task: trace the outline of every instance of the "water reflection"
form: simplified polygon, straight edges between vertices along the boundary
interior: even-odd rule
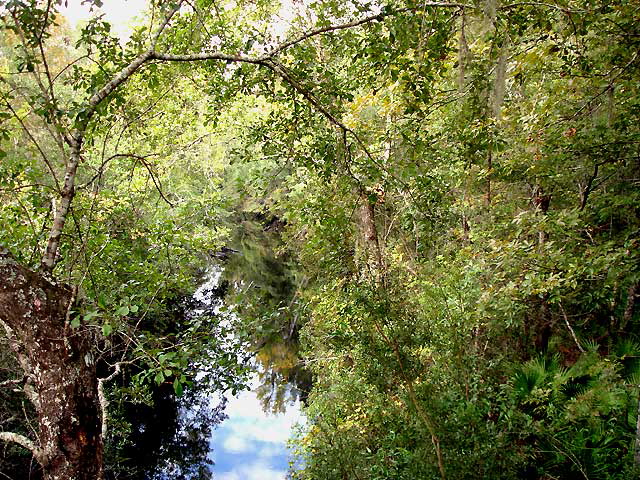
[[[211,457],[214,462],[214,478],[221,480],[284,480],[288,474],[290,456],[287,447],[287,442],[295,425],[304,423],[304,417],[301,411],[299,400],[287,405],[283,412],[278,414],[266,413],[262,407],[262,403],[256,390],[262,384],[257,373],[250,383],[251,390],[242,392],[233,398],[229,398],[226,411],[228,418],[215,430],[211,439]]]
[[[255,390],[264,411],[275,413],[284,413],[287,408],[287,404],[299,401],[305,402],[311,386],[311,376],[303,367],[299,358],[297,344],[292,342],[276,342],[263,345],[255,355],[262,368],[258,374],[259,382]]]
[[[299,353],[299,331],[301,324],[301,313],[304,309],[298,294],[299,287],[304,284],[305,278],[301,274],[293,254],[284,247],[279,232],[280,222],[274,219],[254,218],[245,213],[240,218],[231,244],[233,248],[225,251],[224,273],[222,277],[230,286],[229,302],[233,304],[237,315],[236,332],[245,342],[248,350],[254,352],[261,367],[258,378],[260,385],[255,388],[264,410],[275,412],[283,412],[287,403],[300,399],[304,402],[311,387],[312,380],[310,374],[303,368]]]
[[[210,442],[210,457],[214,462],[213,473],[216,480],[284,480],[289,470],[290,456],[286,446],[295,425],[305,423],[300,406],[311,386],[311,376],[302,368],[298,350],[299,310],[297,291],[300,282],[292,256],[283,251],[281,240],[272,222],[267,230],[256,219],[239,222],[231,247],[214,255],[221,265],[212,267],[208,280],[195,295],[210,307],[203,309],[233,332],[230,344],[241,342],[245,347],[239,356],[252,355],[249,389],[236,395],[212,395],[212,405],[216,405],[226,396],[227,404],[225,412],[228,417],[212,434]],[[226,308],[222,301],[222,296],[226,297]]]

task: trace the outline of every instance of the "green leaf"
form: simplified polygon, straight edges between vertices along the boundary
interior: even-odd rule
[[[102,326],[102,332],[105,337],[110,335],[112,333],[113,329],[113,328],[110,324],[106,323]]]
[[[177,396],[182,396],[183,394],[183,387],[181,382],[176,378],[173,383],[173,385],[174,391]]]
[[[159,385],[164,382],[165,378],[162,372],[158,372],[155,377],[154,379],[157,384]]]
[[[116,315],[121,316],[125,316],[129,314],[130,310],[129,306],[123,305],[125,306],[121,306],[116,312]]]
[[[99,315],[98,311],[92,311],[88,312],[83,315],[83,319],[85,322],[89,322],[90,321],[95,317]]]

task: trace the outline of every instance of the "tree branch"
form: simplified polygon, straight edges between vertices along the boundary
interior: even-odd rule
[[[638,296],[638,291],[640,287],[640,283],[633,283],[629,288],[627,294],[627,302],[619,330],[624,331],[626,327],[633,317],[635,307],[636,299]]]
[[[104,86],[91,96],[87,103],[88,107],[85,120],[81,125],[81,130],[84,130],[99,104],[118,87],[133,75],[140,67],[151,59],[153,52],[150,50],[138,56],[119,72],[108,82]]]
[[[42,465],[43,461],[43,451],[31,440],[23,435],[12,432],[6,432],[2,431],[0,434],[0,441],[16,443],[20,445],[31,452],[38,462]]]
[[[170,207],[174,207],[173,203],[167,199],[162,190],[162,187],[159,179],[156,180],[156,178],[152,170],[146,161],[144,157],[136,155],[128,154],[128,156],[137,160],[146,168],[157,190],[161,197]]]
[[[185,0],[179,0],[176,4],[174,8],[168,13],[163,22],[159,27],[156,32],[151,42],[150,50],[154,50],[159,39],[164,30],[171,20],[174,15],[179,11],[184,1]]]
[[[594,171],[592,175],[588,179],[584,188],[581,188],[580,195],[580,206],[579,211],[583,211],[587,205],[588,199],[593,187],[593,182],[598,176],[601,163],[596,163],[594,167]]]
[[[414,8],[408,9],[408,8],[390,12],[383,12],[350,22],[336,25],[331,25],[313,30],[302,34],[294,39],[283,43],[277,46],[268,53],[266,57],[270,58],[276,55],[282,51],[312,37],[323,34],[355,27],[368,23],[381,20],[398,12],[414,11]],[[466,8],[475,9],[475,6],[465,4],[455,3],[425,2],[419,5],[422,8],[432,7],[453,8]]]
[[[20,379],[13,379],[7,380],[0,382],[0,387],[4,387],[11,386],[20,385],[24,383],[24,378]]]
[[[250,63],[253,64],[264,65],[268,57],[249,57],[241,55],[231,55],[218,52],[205,52],[189,54],[175,54],[156,52],[149,52],[151,59],[173,62],[190,62],[210,60],[222,60],[230,62]]]
[[[107,415],[107,411],[109,404],[109,402],[104,392],[104,384],[112,380],[120,373],[123,362],[116,362],[114,371],[110,375],[104,378],[98,378],[98,396],[101,409],[101,431],[103,442],[106,437],[107,430],[108,424]]]
[[[268,53],[268,57],[272,57],[284,50],[303,41],[315,36],[325,33],[333,32],[358,26],[368,23],[381,20],[390,15],[389,13],[384,12],[351,22],[337,25],[332,25],[307,32],[294,39],[281,44],[277,46]]]
[[[128,80],[137,70],[147,63],[154,60],[170,62],[191,62],[211,60],[219,60],[260,65],[270,68],[283,77],[332,123],[353,136],[372,162],[378,164],[368,150],[361,139],[351,130],[343,124],[325,108],[305,89],[290,76],[283,67],[272,60],[273,55],[293,45],[311,37],[332,31],[355,27],[382,18],[380,13],[354,22],[313,30],[292,41],[283,44],[277,47],[268,55],[257,57],[249,57],[241,55],[231,55],[218,52],[205,52],[189,54],[176,54],[156,52],[153,48],[139,55],[126,66],[113,76],[112,79],[90,97],[87,102],[83,117],[70,137],[71,154],[67,164],[64,185],[60,193],[61,201],[56,211],[46,248],[41,263],[41,270],[46,273],[51,272],[54,266],[60,239],[71,202],[74,196],[74,185],[85,133],[90,121],[101,103],[122,84]],[[159,28],[152,42],[152,47],[156,43],[159,36],[181,5],[181,0],[165,19]],[[423,6],[434,6],[452,8],[474,8],[467,5],[452,3],[427,3]],[[155,179],[152,175],[156,187],[161,191]],[[164,200],[171,204],[163,195]],[[391,15],[386,13],[382,16]]]
[[[581,353],[584,353],[585,351],[578,340],[578,339],[574,331],[569,322],[568,317],[561,303],[559,303],[559,306],[561,310],[565,323],[567,327],[570,332],[573,339]]]
[[[74,136],[71,155],[67,163],[64,185],[60,194],[60,202],[58,207],[54,213],[53,221],[44,255],[41,261],[41,270],[45,273],[50,273],[54,268],[59,243],[64,227],[71,202],[74,196],[75,177],[80,159],[80,152],[82,144],[82,134],[77,132]]]

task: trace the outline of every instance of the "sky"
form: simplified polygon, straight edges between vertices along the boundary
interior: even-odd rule
[[[113,32],[122,40],[126,41],[129,37],[136,19],[140,19],[146,7],[147,0],[103,0],[103,7],[98,10],[104,14],[106,20],[111,24]],[[91,11],[90,6],[82,3],[82,0],[67,0],[67,8],[63,4],[60,8],[60,13],[66,17],[72,28],[75,28],[79,22],[86,21],[96,13]],[[274,21],[271,26],[274,32],[279,35],[284,34],[296,12],[296,5],[301,6],[300,2],[297,3],[293,0],[281,0],[282,9],[278,15],[279,19]]]
[[[128,39],[134,19],[142,14],[146,6],[146,0],[103,0],[103,6],[100,11],[105,14],[105,19],[112,25],[112,31],[122,39]],[[79,22],[85,21],[95,14],[93,13],[88,5],[83,5],[81,0],[68,0],[67,7],[61,6],[60,13],[66,17],[72,28],[75,28]]]

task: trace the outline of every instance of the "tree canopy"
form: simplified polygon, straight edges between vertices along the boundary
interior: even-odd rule
[[[115,36],[93,0],[97,15],[73,32],[58,11],[60,1],[0,1],[0,223],[0,399],[0,441],[19,445],[6,458],[28,451],[46,479],[102,478],[133,432],[125,417],[131,405],[198,395],[202,388],[239,389],[245,369],[229,339],[229,327],[211,312],[188,316],[186,303],[214,254],[226,247],[242,251],[226,264],[241,318],[233,333],[240,343],[247,340],[276,375],[304,386],[309,423],[294,441],[302,465],[290,474],[297,479],[546,478],[632,479],[640,466],[640,349],[638,308],[640,200],[639,4],[635,1],[561,0],[510,3],[497,0],[450,2],[330,0],[303,2],[153,0],[126,43]],[[183,478],[208,478],[206,469],[191,470],[175,468]]]

